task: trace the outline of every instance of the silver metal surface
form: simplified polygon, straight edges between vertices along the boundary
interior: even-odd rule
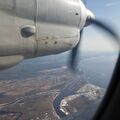
[[[8,60],[4,58],[4,57],[17,56],[15,55],[21,56],[25,59],[41,56],[56,54],[69,50],[76,46],[79,40],[79,33],[85,24],[87,16],[86,8],[85,7],[81,1],[82,0],[0,0],[0,18],[1,16],[0,23],[0,57],[5,59],[1,59],[0,69],[1,67],[3,68],[2,64],[2,60]],[[21,61],[21,58],[20,60],[16,60],[8,64],[6,64],[5,68],[9,67],[11,63],[11,66],[13,66],[13,63],[17,63]],[[23,36],[27,33],[28,36]],[[23,34],[21,34],[23,29]]]
[[[81,9],[80,0],[49,0],[49,3],[48,0],[37,0],[37,10],[36,33],[36,37],[38,49],[37,52],[37,56],[42,55],[56,54],[59,53],[66,51],[72,48],[78,43],[79,39],[79,34],[81,23],[80,23],[81,21],[83,16],[81,16]]]

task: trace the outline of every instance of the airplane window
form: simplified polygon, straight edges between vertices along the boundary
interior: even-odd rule
[[[80,71],[78,72],[71,71],[67,66],[68,64],[68,60],[71,51],[60,54],[49,56],[42,57],[24,61],[18,65],[14,67],[7,69],[9,70],[0,71],[0,120],[60,120],[90,120],[95,113],[100,103],[104,96],[112,76],[117,59],[118,55],[118,50],[117,46],[113,41],[115,41],[104,32],[98,30],[93,26],[84,28],[81,44],[79,49],[78,62],[77,67]],[[87,5],[91,10],[95,12],[96,16],[105,19],[106,22],[108,20],[116,24],[112,26],[118,30],[119,26],[115,27],[119,22],[120,19],[117,12],[120,6],[118,3],[120,3],[118,0],[112,1],[113,0],[107,1],[102,0],[100,1],[95,1],[89,0],[86,1]],[[47,41],[47,45],[49,44]]]

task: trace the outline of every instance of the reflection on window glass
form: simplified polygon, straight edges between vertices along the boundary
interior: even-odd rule
[[[81,50],[79,58],[80,63],[78,65],[79,72],[76,73],[72,71],[67,67],[69,55],[69,53],[67,52],[59,55],[43,57],[24,61],[18,65],[14,67],[4,71],[0,71],[0,120],[90,120],[96,111],[100,103],[104,96],[112,76],[115,65],[117,58],[118,53],[113,46],[109,42],[109,37],[104,36],[102,32],[98,31],[93,27],[89,27],[91,28],[86,28],[81,46]],[[103,0],[94,2],[90,0],[86,1],[88,6],[94,11],[97,16],[104,18],[105,16],[113,22],[118,23],[120,18],[112,20],[113,18],[117,18],[118,14],[117,10],[118,6],[116,3],[108,3]],[[110,11],[110,17],[108,14]]]

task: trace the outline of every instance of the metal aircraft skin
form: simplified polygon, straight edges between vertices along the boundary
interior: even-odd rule
[[[84,5],[81,0],[0,0],[0,70],[2,70],[13,66],[21,62],[22,60],[27,59],[33,58],[41,56],[51,55],[61,53],[71,49],[75,47],[79,41],[80,33],[79,35],[80,31],[84,26],[89,12]]]

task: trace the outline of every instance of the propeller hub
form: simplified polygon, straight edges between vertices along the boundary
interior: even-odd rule
[[[85,25],[85,27],[91,24],[92,24],[92,20],[95,20],[95,15],[94,15],[92,11],[91,13],[91,11],[87,9],[86,12],[87,10],[87,17]]]

